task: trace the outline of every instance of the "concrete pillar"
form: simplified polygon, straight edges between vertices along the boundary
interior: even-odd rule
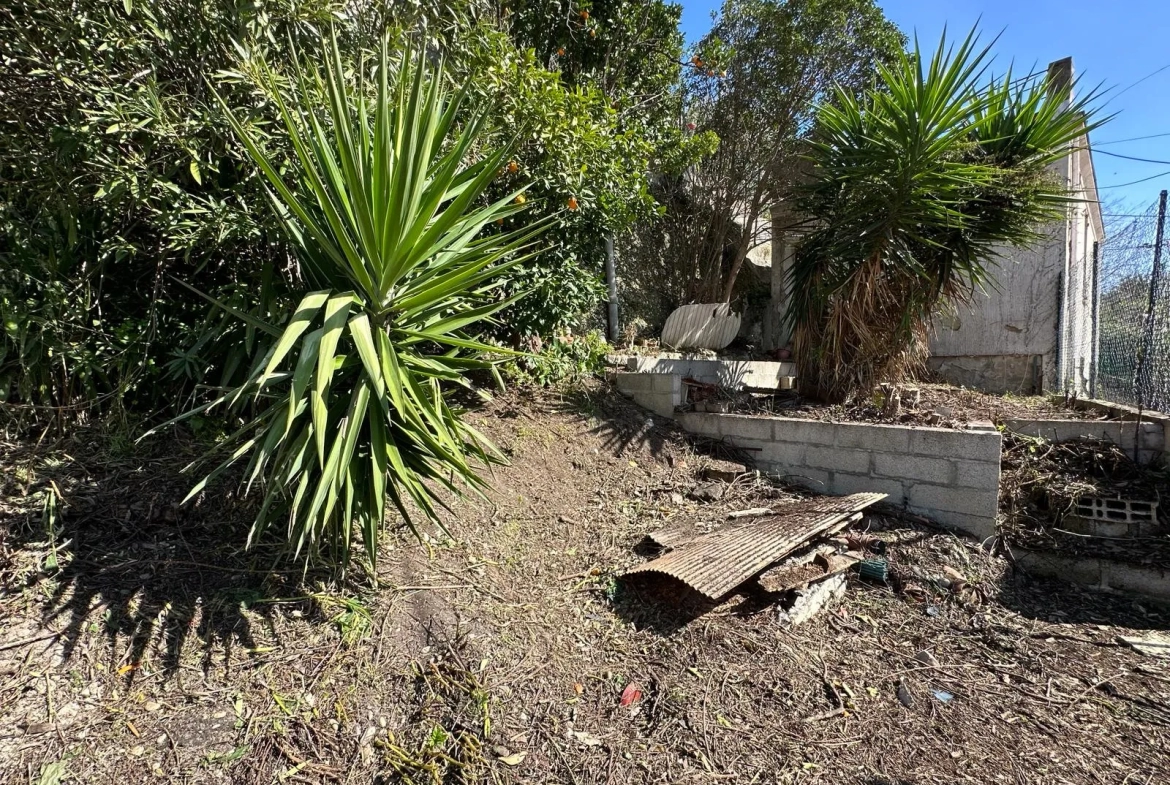
[[[797,238],[793,233],[775,232],[772,239],[772,269],[770,285],[771,297],[764,324],[764,348],[769,351],[782,348],[790,343],[791,335],[790,327],[784,318],[791,298],[790,278],[795,252]]]

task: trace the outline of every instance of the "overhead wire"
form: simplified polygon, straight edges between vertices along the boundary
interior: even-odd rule
[[[1161,173],[1137,180],[1125,183],[1101,186],[1097,186],[1098,190],[1102,190],[1112,188],[1124,187],[1145,182],[1170,175],[1170,169]]]
[[[1115,140],[1110,140],[1102,142],[1094,142],[1093,145],[1094,149],[1103,145],[1115,144],[1170,136],[1170,132],[1165,132],[1163,133],[1153,134],[1149,135]]]
[[[1118,154],[1093,148],[1091,152],[1123,159],[1140,162],[1159,164],[1170,165],[1170,160],[1162,160],[1137,157]]]

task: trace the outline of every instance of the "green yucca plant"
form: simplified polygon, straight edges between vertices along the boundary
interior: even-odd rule
[[[509,155],[509,146],[483,150],[489,107],[467,107],[464,91],[453,89],[442,62],[434,63],[421,51],[394,57],[387,37],[374,64],[347,75],[335,36],[322,43],[323,67],[298,70],[287,87],[261,62],[261,81],[275,101],[295,156],[287,168],[267,156],[256,135],[224,105],[231,126],[267,181],[273,207],[296,252],[307,291],[285,325],[270,325],[221,303],[223,307],[271,337],[245,382],[184,416],[221,407],[238,414],[243,424],[223,445],[230,455],[192,490],[190,498],[231,465],[247,460],[243,482],[263,488],[263,501],[249,536],[249,545],[278,517],[287,516],[287,539],[297,558],[323,557],[342,566],[348,565],[354,526],[359,528],[370,568],[375,567],[378,536],[389,500],[412,528],[416,513],[433,520],[443,492],[484,487],[478,468],[499,456],[447,400],[448,385],[464,385],[468,370],[493,368],[485,353],[498,351],[463,332],[511,303],[497,292],[508,270],[531,254],[533,241],[546,226],[507,220],[524,210],[523,188],[491,202],[484,195]]]
[[[1094,92],[1073,102],[1069,85],[1055,86],[1042,79],[986,81],[990,47],[979,48],[974,30],[957,47],[949,49],[945,34],[932,57],[915,50],[888,66],[879,66],[878,86],[860,99],[842,90],[820,110],[808,154],[813,166],[811,179],[797,194],[801,209],[817,222],[797,253],[792,274],[794,347],[804,391],[833,402],[870,394],[878,381],[900,381],[925,361],[930,320],[939,308],[966,301],[987,284],[1002,247],[1034,243],[1046,222],[1063,218],[1072,199],[1065,184],[1047,167],[1069,153],[1071,144],[1104,121],[1094,119]]]

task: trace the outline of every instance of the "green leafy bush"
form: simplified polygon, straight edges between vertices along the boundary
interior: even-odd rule
[[[404,4],[390,0],[359,4],[312,0],[290,4],[223,3],[218,0],[156,0],[145,2],[14,0],[0,8],[0,293],[6,319],[0,338],[0,397],[12,404],[48,405],[55,411],[79,411],[104,400],[164,410],[189,397],[197,384],[238,384],[243,373],[241,343],[263,342],[264,333],[237,323],[231,336],[209,330],[208,304],[174,281],[179,278],[263,320],[279,322],[296,304],[301,281],[287,241],[265,204],[264,186],[212,97],[212,81],[274,153],[285,143],[270,133],[277,109],[250,73],[259,59],[287,72],[299,52],[314,52],[315,28],[335,23],[344,62],[353,63],[375,51],[385,29],[422,29],[452,56],[448,67],[473,98],[495,107],[482,133],[490,144],[513,143],[517,172],[490,185],[489,195],[502,195],[523,181],[533,213],[556,224],[545,252],[519,266],[509,286],[538,293],[516,304],[494,334],[509,341],[578,324],[598,304],[605,235],[655,210],[646,188],[647,171],[680,151],[660,121],[672,97],[667,86],[677,73],[677,10],[659,0],[629,0],[604,28],[557,55],[562,26],[559,4],[524,3],[522,13],[485,14],[472,2]],[[629,43],[628,55],[602,69],[608,49]],[[661,39],[658,47],[637,46],[635,42]]]
[[[0,395],[15,403],[81,409],[99,401],[138,400],[152,406],[175,399],[176,384],[158,384],[185,335],[206,316],[206,305],[173,282],[171,275],[197,281],[207,291],[240,284],[257,292],[263,273],[287,264],[287,249],[264,208],[262,191],[211,97],[206,78],[236,68],[242,50],[281,60],[289,56],[289,41],[301,41],[304,22],[326,22],[340,6],[331,0],[311,0],[291,6],[223,3],[218,0],[160,0],[149,2],[14,0],[0,9],[0,284],[8,324],[0,341]],[[235,105],[257,108],[261,98],[244,79],[224,85]]]
[[[563,333],[542,344],[534,353],[508,362],[504,367],[505,376],[512,381],[521,384],[534,384],[544,386],[565,382],[574,383],[599,373],[604,366],[605,356],[611,348],[599,331],[593,330],[580,335]]]

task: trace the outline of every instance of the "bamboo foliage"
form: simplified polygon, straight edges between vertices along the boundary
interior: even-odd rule
[[[248,125],[223,104],[232,128],[267,182],[271,203],[295,249],[308,290],[284,325],[273,325],[219,304],[271,338],[244,383],[183,416],[224,407],[242,419],[242,427],[225,442],[226,459],[191,490],[190,499],[231,466],[242,462],[245,487],[261,489],[264,498],[249,535],[249,545],[281,517],[287,517],[287,539],[295,557],[305,562],[318,556],[346,566],[356,526],[371,570],[376,564],[378,536],[390,504],[414,529],[417,516],[436,521],[442,493],[484,488],[479,469],[500,456],[448,400],[451,385],[464,385],[467,370],[494,368],[486,353],[499,351],[465,332],[512,302],[497,291],[512,267],[528,258],[544,225],[513,218],[524,209],[523,188],[490,203],[483,196],[509,155],[509,148],[481,149],[488,107],[468,107],[464,91],[452,89],[443,62],[433,63],[423,51],[395,56],[386,38],[375,62],[348,76],[335,37],[322,42],[321,68],[300,70],[287,82],[261,65],[262,83],[274,99],[295,157],[287,162],[272,160]]]
[[[1065,182],[1048,168],[1101,121],[1094,119],[1095,92],[1071,101],[1071,86],[1054,86],[1041,79],[989,78],[990,47],[980,47],[974,30],[956,47],[949,46],[945,34],[933,56],[916,50],[879,69],[878,85],[861,98],[842,90],[820,109],[816,132],[808,147],[814,174],[799,194],[799,205],[816,224],[797,254],[792,274],[794,345],[803,387],[817,397],[838,401],[870,394],[879,381],[899,382],[923,366],[932,318],[939,309],[965,303],[992,283],[991,273],[1004,247],[1029,245],[1037,241],[1048,223],[1064,218],[1073,199]]]

